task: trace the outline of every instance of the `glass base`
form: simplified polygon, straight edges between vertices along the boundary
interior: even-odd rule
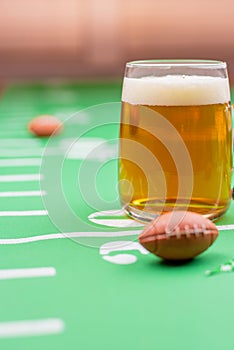
[[[197,201],[193,200],[188,204],[183,201],[167,200],[167,202],[163,203],[153,200],[142,203],[141,201],[141,205],[135,205],[132,203],[124,207],[124,209],[127,215],[136,220],[145,223],[149,222],[161,215],[174,210],[190,211],[201,215],[213,221],[221,217],[227,210],[230,204],[230,201],[222,205],[214,205],[201,201]]]

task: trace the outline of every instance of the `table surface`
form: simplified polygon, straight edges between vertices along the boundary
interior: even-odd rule
[[[220,229],[220,235],[212,247],[188,264],[169,265],[145,251],[137,242],[137,235],[142,227],[126,217],[120,210],[117,191],[117,167],[120,100],[120,82],[93,82],[76,84],[47,82],[43,84],[12,84],[3,91],[0,102],[1,127],[0,132],[0,294],[0,345],[3,350],[80,349],[128,349],[233,350],[234,272],[218,272],[222,270],[232,269],[231,263],[234,256],[234,207],[233,203],[223,218],[216,222]],[[50,139],[33,137],[27,130],[27,122],[39,114],[54,114],[64,121],[64,133]],[[208,276],[204,273],[208,270],[218,270],[215,274]]]

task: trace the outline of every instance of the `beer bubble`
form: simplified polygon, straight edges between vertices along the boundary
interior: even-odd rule
[[[145,105],[178,106],[205,105],[221,103],[225,103],[229,101],[230,95],[228,79],[226,78],[208,76],[182,75],[168,75],[159,77],[152,76],[148,76],[140,78],[132,78],[124,77],[122,101],[127,102],[133,105]]]

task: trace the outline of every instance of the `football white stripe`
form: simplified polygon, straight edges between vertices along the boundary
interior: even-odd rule
[[[88,237],[116,237],[133,236],[137,236],[139,235],[141,231],[137,231],[133,230],[135,231],[129,231],[107,232],[75,232],[59,233],[55,233],[44,235],[40,235],[28,237],[20,238],[12,238],[0,239],[0,245],[22,244],[40,241],[56,239],[72,238],[81,237],[83,238]]]
[[[51,277],[56,275],[56,269],[53,267],[37,267],[39,268],[34,268],[12,269],[8,269],[0,270],[0,280],[11,279],[27,278],[42,277]]]
[[[57,334],[63,332],[65,326],[63,320],[56,318],[51,318],[47,319],[27,320],[16,321],[10,322],[0,322],[0,338],[8,338],[19,337],[32,336],[52,334]]]
[[[46,194],[46,192],[44,191],[9,191],[5,192],[0,192],[0,197],[30,197],[45,196]]]
[[[16,175],[0,175],[0,182],[20,182],[35,181],[39,181],[41,179],[41,175],[39,174],[18,174]]]
[[[0,159],[0,167],[9,167],[26,166],[40,166],[42,161],[41,158],[16,158],[11,159]]]
[[[32,210],[30,211],[0,211],[0,217],[12,217],[35,216],[46,216],[48,215],[48,211],[46,210]]]

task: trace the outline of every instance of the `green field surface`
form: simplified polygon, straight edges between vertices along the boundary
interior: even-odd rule
[[[220,227],[220,234],[216,242],[203,254],[186,264],[168,264],[148,253],[137,243],[137,236],[143,227],[129,219],[122,213],[118,195],[117,181],[118,143],[120,111],[121,85],[119,81],[79,83],[52,82],[44,83],[16,83],[6,86],[0,98],[0,306],[0,350],[77,350],[130,350],[209,350],[234,350],[233,324],[234,302],[233,296],[234,282],[234,271],[219,272],[219,268],[232,270],[232,260],[234,256],[234,207],[233,202],[225,215],[215,223]],[[28,133],[27,124],[32,118],[42,114],[52,114],[64,121],[64,129],[61,134],[50,138],[38,138]],[[206,270],[218,270],[214,275],[206,276]]]

